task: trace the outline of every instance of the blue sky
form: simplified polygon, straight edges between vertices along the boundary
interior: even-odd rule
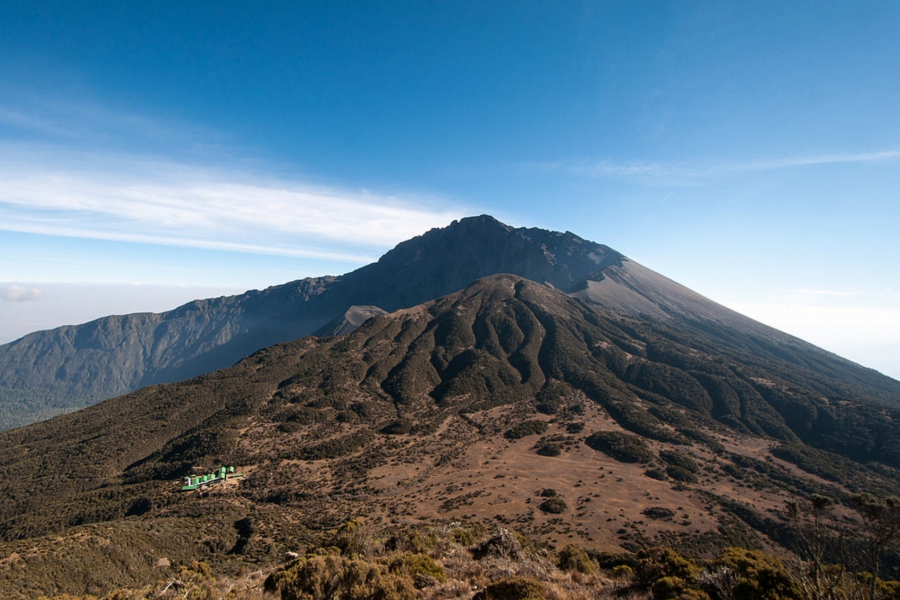
[[[900,97],[900,4],[893,2],[640,2],[276,2],[154,3],[0,1],[0,344],[28,331],[120,312],[165,309],[199,295],[232,293],[314,275],[343,273],[375,259],[395,243],[465,215],[489,213],[511,224],[571,231],[610,246],[709,297],[866,365],[900,378]]]

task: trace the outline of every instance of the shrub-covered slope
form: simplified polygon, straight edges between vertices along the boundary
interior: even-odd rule
[[[462,291],[425,304],[368,320],[353,333],[329,338],[308,338],[263,349],[232,367],[180,383],[154,386],[31,426],[0,433],[0,540],[0,552],[28,555],[43,574],[90,568],[54,551],[60,543],[77,548],[80,538],[120,546],[142,533],[165,537],[168,555],[217,563],[264,560],[316,529],[334,527],[359,514],[385,526],[414,522],[502,523],[558,546],[574,541],[594,550],[634,550],[659,543],[710,556],[733,544],[763,546],[784,541],[785,524],[777,516],[785,500],[821,492],[842,501],[855,491],[897,494],[899,400],[876,387],[849,384],[783,359],[764,357],[670,319],[633,318],[584,303],[550,287],[507,274],[484,278]],[[115,553],[97,550],[113,582],[124,586],[152,573],[158,555],[143,541]],[[247,475],[203,493],[180,493],[182,475],[206,472],[221,464],[236,465]],[[0,591],[5,577],[15,578],[16,561],[0,563]],[[54,574],[55,589],[75,589]]]
[[[444,433],[450,422],[459,431],[443,446],[424,451],[434,463],[451,462],[467,443],[482,436],[513,441],[546,433],[546,421],[557,422],[552,431],[577,423],[586,410],[607,424],[601,428],[657,444],[704,448],[703,452],[723,452],[722,440],[751,435],[777,443],[781,457],[850,489],[864,485],[853,477],[878,477],[878,470],[846,466],[825,457],[823,449],[856,461],[880,461],[888,477],[900,466],[900,409],[882,403],[883,397],[863,387],[853,387],[783,361],[762,359],[659,321],[640,321],[602,312],[546,286],[511,276],[494,276],[435,302],[370,320],[354,333],[336,338],[310,338],[262,350],[232,368],[178,384],[152,386],[74,413],[0,435],[0,535],[8,539],[37,535],[77,524],[120,517],[172,501],[161,496],[162,481],[177,479],[198,465],[210,468],[220,461],[256,466],[246,492],[259,502],[300,499],[314,483],[298,468],[288,475],[278,468],[292,462],[330,460],[330,485],[343,490],[366,484],[368,471],[389,463],[388,457],[402,451],[398,441]],[[544,442],[565,444],[581,438],[568,434]],[[579,436],[594,435],[601,425],[592,420]],[[634,462],[645,463],[656,456],[645,449]]]

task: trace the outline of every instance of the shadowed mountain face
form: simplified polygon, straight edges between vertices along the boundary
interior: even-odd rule
[[[167,313],[107,317],[86,324],[33,333],[0,348],[0,427],[11,427],[44,418],[152,384],[176,381],[228,366],[260,348],[317,333],[347,332],[358,324],[361,306],[389,311],[412,306],[462,289],[478,278],[499,273],[509,273],[551,285],[582,300],[630,316],[644,316],[689,325],[765,357],[779,357],[807,368],[892,393],[900,389],[899,383],[739,315],[647,269],[607,247],[581,239],[573,234],[509,227],[488,216],[467,218],[400,244],[377,262],[342,276],[306,279],[236,296],[194,301]]]
[[[106,523],[103,538],[124,544],[135,529],[185,528],[226,515],[235,523],[252,516],[259,535],[241,546],[254,560],[272,550],[264,544],[288,545],[297,533],[285,523],[327,528],[361,513],[374,523],[463,520],[507,523],[537,538],[613,551],[671,539],[699,551],[735,543],[778,543],[784,528],[771,516],[787,499],[817,492],[844,499],[850,491],[899,492],[900,393],[827,375],[788,359],[768,356],[675,318],[633,317],[579,301],[551,287],[506,274],[483,278],[459,293],[371,319],[350,334],[326,338],[311,337],[262,350],[230,368],[179,383],[149,387],[55,419],[0,434],[0,540],[0,553],[18,551],[21,539],[47,535],[48,548],[90,533],[86,523]],[[238,485],[219,488],[206,497],[178,492],[182,475],[220,464],[238,464],[249,476]],[[188,543],[171,551],[184,559],[228,560],[239,536],[228,523],[205,531],[202,548]],[[72,558],[58,553],[31,560],[48,572],[73,572]],[[152,575],[152,562],[141,558],[132,573]],[[559,501],[542,509],[548,488]],[[125,560],[103,555],[93,561]]]

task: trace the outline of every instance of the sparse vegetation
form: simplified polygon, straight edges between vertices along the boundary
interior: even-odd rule
[[[530,435],[542,434],[546,432],[548,428],[546,421],[534,420],[528,420],[522,422],[511,428],[504,433],[504,437],[512,441],[517,440]]]
[[[604,453],[621,462],[628,463],[646,463],[652,461],[654,456],[645,442],[639,436],[613,431],[599,431],[586,438],[585,443],[593,449]]]

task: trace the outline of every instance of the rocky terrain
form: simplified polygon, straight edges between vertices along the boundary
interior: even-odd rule
[[[900,493],[900,396],[892,381],[784,336],[782,340],[738,316],[730,329],[708,327],[690,317],[692,296],[668,298],[682,310],[641,316],[584,301],[551,286],[512,275],[495,275],[443,298],[369,319],[353,332],[332,337],[311,337],[263,349],[230,368],[179,383],[151,386],[71,414],[0,434],[0,561],[0,595],[12,598],[61,593],[108,593],[116,587],[140,586],[200,561],[218,574],[277,565],[288,550],[301,554],[333,543],[345,557],[334,537],[360,516],[383,546],[394,532],[428,528],[461,529],[459,547],[471,548],[499,528],[517,532],[526,543],[558,555],[570,545],[590,552],[596,565],[607,555],[664,546],[690,556],[713,559],[732,545],[780,553],[792,543],[785,502],[820,495],[836,500],[835,517],[850,532],[859,530],[850,507],[856,492],[888,497]],[[201,492],[180,492],[184,475],[205,472],[221,464],[238,465],[247,476]],[[620,258],[619,286],[639,284],[626,278],[628,261]],[[467,587],[456,596],[471,597],[475,588]]]

